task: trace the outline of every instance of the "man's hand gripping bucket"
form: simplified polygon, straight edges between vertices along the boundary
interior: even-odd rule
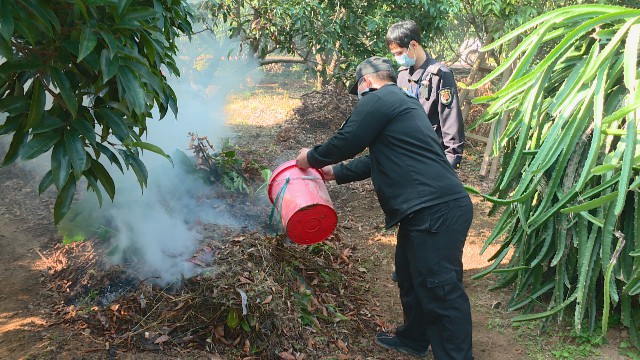
[[[288,236],[292,241],[299,244],[308,245],[323,241],[333,233],[337,224],[337,216],[325,185],[322,173],[316,169],[301,169],[296,166],[295,160],[291,160],[280,165],[273,173],[269,180],[268,191],[269,198],[274,207],[273,211],[277,211]]]

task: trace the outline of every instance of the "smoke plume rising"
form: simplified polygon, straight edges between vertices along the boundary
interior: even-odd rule
[[[174,159],[175,168],[167,160],[154,153],[145,153],[143,159],[149,171],[148,187],[142,192],[133,173],[129,171],[122,175],[115,166],[108,167],[116,182],[116,196],[112,204],[106,196],[103,206],[99,208],[95,195],[89,192],[73,208],[60,226],[61,231],[69,238],[85,235],[87,231],[110,238],[112,246],[109,258],[114,264],[124,265],[141,278],[151,278],[161,285],[194,275],[200,269],[189,261],[202,239],[202,234],[198,233],[196,223],[201,222],[233,226],[242,224],[223,211],[216,210],[222,201],[210,197],[212,189],[193,174],[193,168],[187,171],[176,160],[191,155],[187,149],[189,141],[188,132],[196,132],[201,136],[206,135],[215,144],[220,138],[230,136],[231,132],[225,124],[224,107],[227,95],[247,82],[248,74],[257,77],[257,63],[251,59],[231,61],[222,58],[236,45],[231,43],[215,41],[212,34],[200,34],[191,43],[183,42],[178,55],[181,78],[171,78],[170,82],[178,98],[179,113],[176,121],[170,112],[163,120],[148,120],[147,141],[159,146]],[[183,155],[174,152],[183,150]]]

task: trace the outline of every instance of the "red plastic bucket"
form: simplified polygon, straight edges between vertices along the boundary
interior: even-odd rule
[[[295,160],[290,160],[280,165],[273,173],[269,181],[268,189],[269,199],[279,213],[283,225],[289,238],[294,242],[299,244],[308,245],[323,241],[333,233],[337,224],[337,215],[325,185],[322,173],[316,169],[301,169],[296,166]]]

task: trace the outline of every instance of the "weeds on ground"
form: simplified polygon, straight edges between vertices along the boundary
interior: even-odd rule
[[[599,334],[586,332],[581,334],[577,334],[566,329],[559,325],[552,325],[547,324],[542,328],[540,322],[530,321],[528,322],[515,322],[511,324],[516,331],[520,343],[524,345],[529,358],[541,360],[558,359],[604,359],[607,355],[603,354],[601,347],[606,341],[599,336]],[[622,341],[618,351],[618,355],[628,359],[640,359],[640,354],[635,347],[627,341]],[[490,321],[488,326],[495,325],[496,321]]]
[[[640,352],[633,344],[626,340],[622,340],[620,344],[619,350],[622,355],[626,356],[630,359],[636,360],[640,360]]]

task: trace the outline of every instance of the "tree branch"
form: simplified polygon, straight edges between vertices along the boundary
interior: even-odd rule
[[[277,63],[293,63],[306,64],[306,62],[304,59],[296,57],[270,57],[259,61],[261,66]]]

